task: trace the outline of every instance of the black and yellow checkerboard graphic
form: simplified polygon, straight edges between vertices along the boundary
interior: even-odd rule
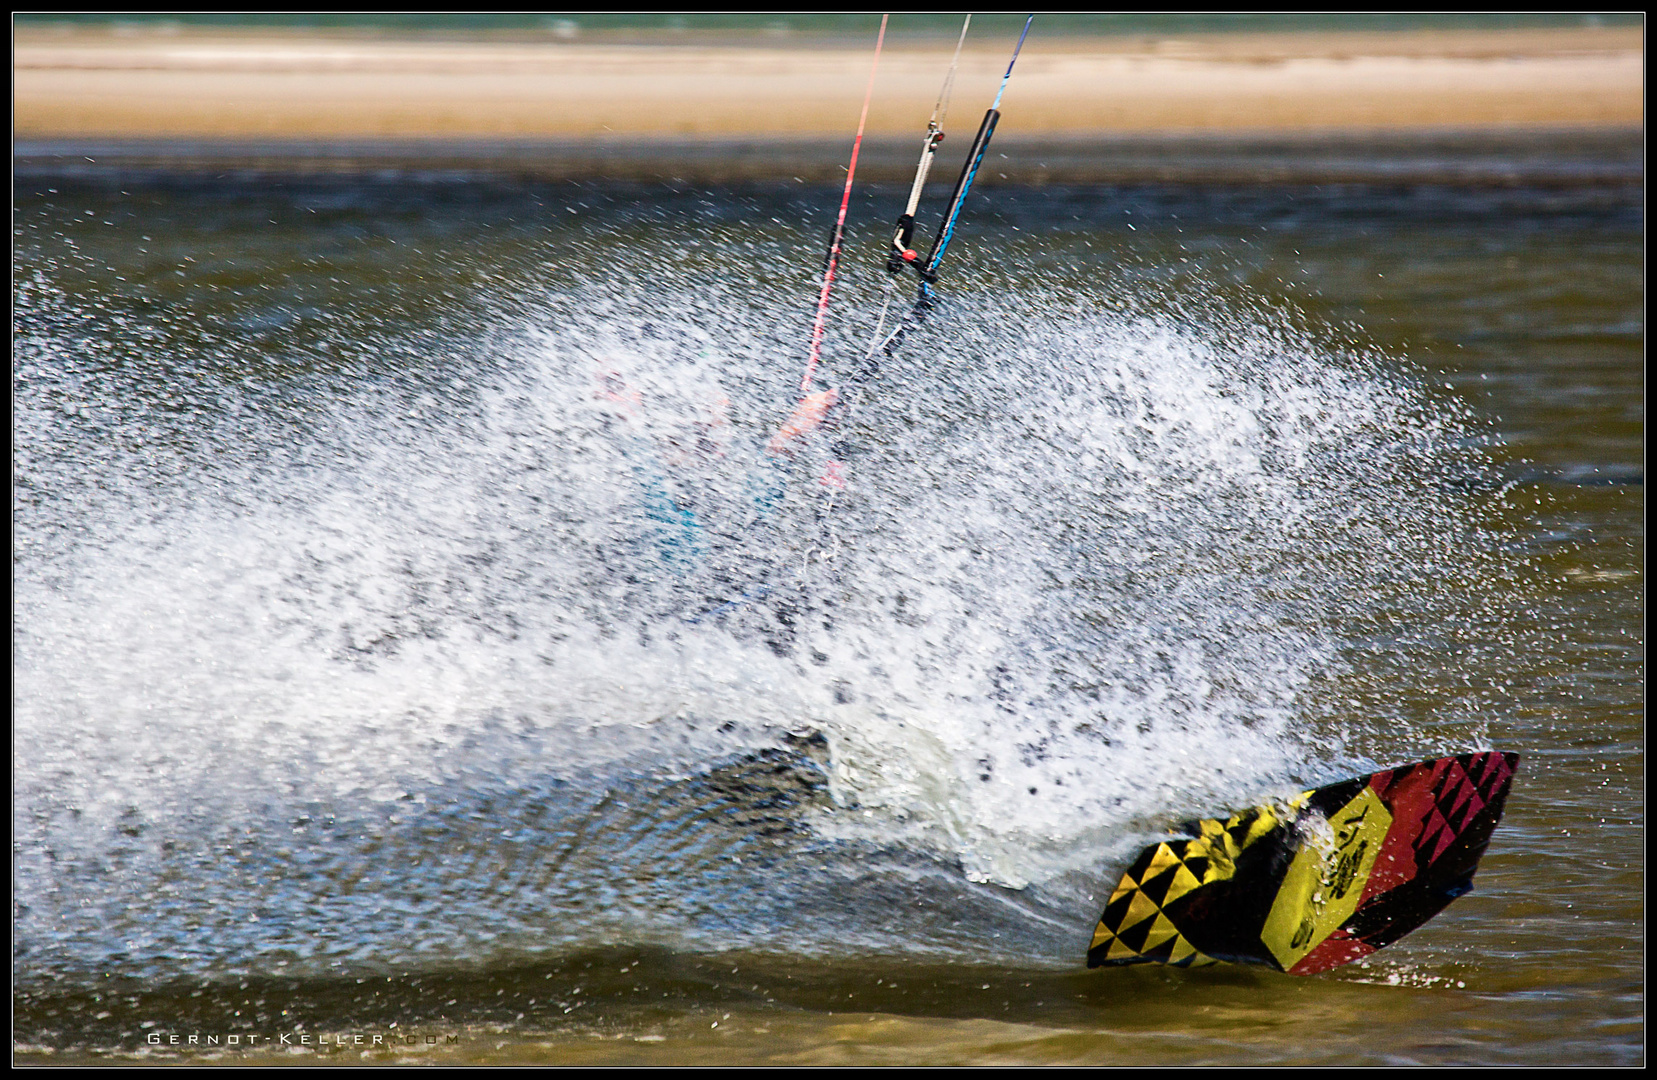
[[[1165,908],[1200,886],[1230,878],[1235,873],[1235,860],[1241,853],[1280,826],[1278,818],[1269,808],[1258,808],[1236,815],[1224,822],[1209,819],[1195,823],[1196,838],[1163,842],[1145,850],[1123,876],[1098,923],[1088,953],[1089,966],[1158,962],[1180,967],[1217,962],[1196,949],[1179,931]]]

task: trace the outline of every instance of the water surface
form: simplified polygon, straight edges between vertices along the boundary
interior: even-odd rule
[[[832,191],[802,184],[713,189],[445,182],[155,183],[40,181],[17,191],[14,233],[14,1003],[19,1051],[30,1060],[293,1054],[516,1062],[1630,1063],[1642,1060],[1643,216],[1628,189],[1060,187],[986,190],[957,245],[941,311],[884,366],[838,434],[779,458],[763,448],[797,391]],[[1522,753],[1514,792],[1471,896],[1363,964],[1305,980],[1247,969],[1083,971],[1084,945],[1117,872],[1170,824],[1400,761],[1486,746]],[[825,352],[830,383],[852,370],[886,301],[874,257],[898,190],[870,188],[855,199],[852,251]]]

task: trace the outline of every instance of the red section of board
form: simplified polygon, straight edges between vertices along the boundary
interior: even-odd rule
[[[1376,951],[1375,947],[1354,937],[1342,928],[1337,930],[1289,969],[1287,973],[1299,976],[1315,974],[1344,965]]]
[[[1433,809],[1432,771],[1426,763],[1375,774],[1369,785],[1393,814],[1393,823],[1387,834],[1365,887],[1360,905],[1403,884],[1415,876],[1418,868],[1415,842],[1428,815]]]

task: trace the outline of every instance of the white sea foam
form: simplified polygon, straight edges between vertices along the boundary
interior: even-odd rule
[[[316,415],[310,431],[276,430],[258,459],[204,431],[180,472],[158,485],[137,454],[95,460],[104,494],[24,518],[15,581],[16,809],[24,971],[129,960],[230,970],[395,955],[433,896],[444,896],[448,958],[548,942],[634,937],[728,945],[750,932],[816,949],[925,940],[900,925],[813,930],[824,909],[750,895],[796,888],[786,873],[723,869],[680,917],[653,898],[640,875],[704,879],[710,842],[649,833],[649,804],[616,821],[593,799],[567,798],[543,841],[494,850],[564,785],[626,801],[811,731],[828,739],[830,803],[798,810],[815,844],[840,845],[845,874],[863,851],[902,850],[945,876],[1065,897],[1067,874],[1096,870],[1162,822],[1284,790],[1314,760],[1349,754],[1329,691],[1393,569],[1424,576],[1452,559],[1456,516],[1428,475],[1449,456],[1454,425],[1432,419],[1407,383],[1258,314],[1096,312],[1028,295],[1016,307],[956,310],[947,331],[917,335],[845,421],[849,483],[827,513],[824,436],[782,462],[760,449],[782,414],[792,373],[734,312],[658,293],[649,307],[566,296],[546,323],[495,334],[448,390],[369,387]],[[583,843],[593,864],[638,886],[596,907],[520,868],[460,902],[482,862],[566,865]],[[358,920],[327,907],[352,863],[391,850],[413,870],[378,887],[404,921]],[[82,450],[24,394],[30,481],[73,488]],[[237,927],[181,954],[184,929],[254,918],[263,902],[311,937],[344,942],[319,954]],[[479,799],[423,841],[422,813]],[[722,922],[706,912],[746,902],[771,914]],[[329,843],[350,857],[323,872],[310,864]],[[313,830],[319,818],[354,824],[328,841]],[[424,846],[460,843],[462,867]],[[258,842],[252,864],[224,854]],[[57,342],[34,343],[43,370]]]

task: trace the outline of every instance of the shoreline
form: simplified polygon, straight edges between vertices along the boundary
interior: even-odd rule
[[[868,46],[654,45],[544,41],[417,40],[283,31],[198,31],[139,35],[84,31],[68,34],[14,27],[14,138],[20,140],[306,140],[329,141],[841,139],[854,132],[872,53]],[[1244,33],[1164,37],[1033,37],[1003,104],[1006,134],[1034,138],[1291,134],[1531,129],[1636,129],[1643,126],[1643,39],[1639,27],[1463,31]],[[870,136],[918,141],[949,55],[948,45],[895,42],[881,58],[869,120]],[[950,128],[958,134],[974,125],[1006,62],[1000,46],[969,48],[962,56]]]

